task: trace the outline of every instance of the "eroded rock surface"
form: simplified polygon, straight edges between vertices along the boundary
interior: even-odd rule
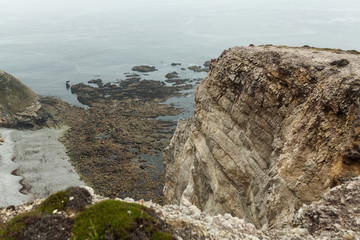
[[[359,142],[360,120],[359,106],[360,96],[360,55],[355,51],[349,52],[310,48],[296,48],[265,46],[258,47],[236,47],[223,52],[221,56],[210,63],[210,72],[196,90],[196,106],[194,118],[179,121],[175,134],[169,146],[164,152],[163,158],[166,174],[164,193],[167,203],[179,203],[189,201],[210,214],[227,213],[243,218],[259,227],[280,227],[288,225],[293,219],[295,213],[301,206],[318,200],[333,187],[344,182],[352,177],[360,174],[360,153]]]
[[[26,86],[13,76],[5,72],[0,71],[0,126],[8,127],[25,128],[35,128],[41,126],[45,124],[48,118],[47,114],[43,110],[39,101],[39,97],[31,89]]]

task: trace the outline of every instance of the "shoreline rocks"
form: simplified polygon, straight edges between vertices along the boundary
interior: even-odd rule
[[[172,72],[167,74],[164,76],[168,79],[178,78],[179,77],[177,72],[175,71]]]
[[[210,70],[207,68],[202,68],[201,66],[197,66],[196,65],[188,67],[188,69],[193,71],[196,72],[207,72]]]
[[[155,66],[141,65],[139,66],[134,66],[132,69],[132,71],[143,72],[152,72],[157,71],[156,67]]]

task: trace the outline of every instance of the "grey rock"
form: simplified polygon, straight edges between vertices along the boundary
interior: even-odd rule
[[[278,47],[267,45],[260,47],[236,47],[223,52],[219,58],[212,61],[210,72],[197,88],[195,96],[195,116],[186,120],[179,120],[175,134],[169,146],[164,150],[163,159],[166,171],[164,193],[167,203],[179,204],[185,199],[207,213],[218,214],[230,213],[251,223],[260,228],[289,227],[294,217],[294,212],[303,205],[317,201],[334,186],[341,184],[357,175],[359,171],[358,153],[360,126],[360,55],[346,52],[315,50],[309,47],[303,48]],[[340,54],[352,64],[352,68],[342,67],[335,71],[330,63],[338,60]],[[329,209],[327,214],[336,214],[337,210]],[[319,64],[325,68],[318,69]]]

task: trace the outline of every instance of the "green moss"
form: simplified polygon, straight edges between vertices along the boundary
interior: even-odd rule
[[[0,240],[17,239],[28,239],[29,234],[35,233],[39,235],[54,234],[59,232],[58,228],[68,229],[62,236],[70,236],[70,230],[74,240],[88,239],[92,240],[99,239],[142,239],[165,240],[174,239],[171,234],[164,232],[169,230],[164,222],[157,218],[153,211],[141,205],[112,200],[106,200],[85,209],[86,204],[92,201],[87,191],[81,188],[75,187],[70,187],[64,191],[60,191],[54,194],[49,197],[35,209],[28,213],[17,216],[5,224],[0,225]],[[73,220],[65,217],[52,214],[55,209],[59,211],[76,211],[83,210]],[[62,224],[59,228],[58,224]],[[62,239],[61,237],[55,239]]]
[[[26,226],[31,218],[31,217],[36,216],[39,214],[35,211],[34,211],[27,213],[18,215],[13,218],[8,222],[6,224],[0,225],[0,240],[14,240],[19,239],[19,238],[26,227]]]
[[[70,187],[64,191],[60,191],[51,195],[43,202],[38,206],[37,211],[43,214],[48,213],[46,214],[51,214],[55,210],[62,211],[66,211],[70,210],[75,211],[79,211],[84,210],[86,206],[91,204],[91,196],[89,192],[83,188],[79,187]],[[69,200],[71,196],[71,201]]]
[[[45,201],[41,203],[37,209],[38,211],[42,213],[46,213],[51,214],[55,209],[59,211],[64,211],[67,204],[69,200],[69,192],[67,191],[60,191],[56,193],[49,196]]]
[[[73,231],[73,239],[79,240],[88,239],[103,239],[110,236],[115,239],[131,239],[135,236],[140,237],[145,237],[148,239],[172,239],[172,235],[159,231],[157,225],[157,221],[147,214],[147,210],[144,206],[113,200],[106,200],[92,206],[77,216],[74,223],[72,233]]]
[[[173,239],[172,235],[170,235],[170,234],[158,231],[156,232],[154,232],[151,238],[153,240],[169,240]]]
[[[37,101],[37,95],[29,88],[22,83],[17,79],[11,75],[4,72],[0,71],[0,87],[1,91],[0,98],[0,112],[3,111],[8,113],[13,114],[17,112],[23,111]]]

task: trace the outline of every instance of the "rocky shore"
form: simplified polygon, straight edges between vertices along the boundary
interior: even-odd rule
[[[159,203],[163,203],[163,196],[162,189],[164,184],[163,175],[163,166],[161,160],[161,152],[168,145],[176,126],[175,122],[155,119],[160,116],[178,115],[180,111],[173,106],[160,103],[171,97],[181,96],[181,91],[193,88],[193,85],[186,81],[169,87],[159,81],[147,80],[139,80],[137,76],[130,75],[128,79],[115,83],[104,84],[99,79],[90,82],[98,87],[82,84],[71,85],[71,90],[78,98],[80,102],[91,107],[86,109],[72,107],[54,98],[41,98],[41,103],[50,115],[55,117],[58,125],[64,124],[70,127],[61,139],[68,151],[71,161],[84,181],[95,189],[99,194],[110,197],[132,197],[138,199],[147,199]]]
[[[4,93],[0,103],[3,118],[0,118],[0,126],[33,129],[45,127],[67,129],[60,139],[65,146],[71,162],[81,176],[81,179],[91,186],[100,194],[111,197],[128,197],[150,199],[161,204],[163,200],[163,166],[161,160],[161,152],[168,144],[176,126],[176,122],[159,120],[158,116],[168,116],[180,114],[180,110],[171,105],[161,103],[169,98],[181,96],[183,90],[193,89],[196,83],[189,79],[177,79],[178,81],[167,85],[163,82],[151,80],[141,80],[140,75],[133,73],[126,74],[126,79],[104,84],[101,79],[95,79],[89,80],[89,86],[83,83],[72,85],[66,80],[66,88],[71,89],[72,93],[77,95],[78,101],[90,107],[86,109],[70,105],[55,98],[49,97],[40,97],[14,77],[3,72],[1,81]],[[29,99],[25,100],[31,105],[24,105],[24,109],[12,109],[8,99],[20,92],[29,92]],[[134,71],[156,70],[155,67],[145,66],[136,66]],[[31,117],[25,118],[17,117],[26,115]],[[17,87],[13,92],[13,86]]]

